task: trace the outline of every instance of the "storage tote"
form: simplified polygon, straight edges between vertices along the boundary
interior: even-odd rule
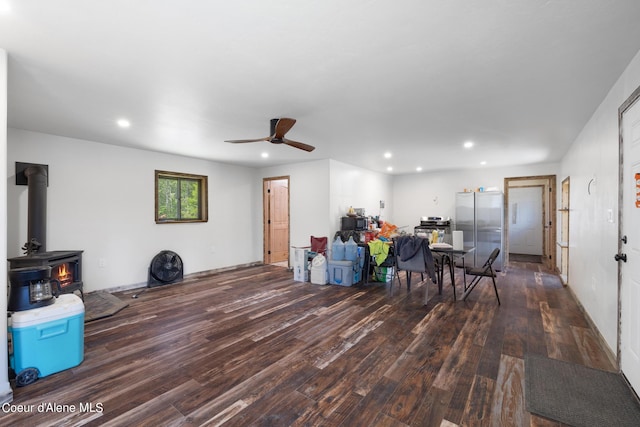
[[[332,260],[328,262],[329,278],[329,283],[331,284],[345,286],[351,286],[355,283],[354,278],[354,274],[355,270],[354,265],[358,262],[350,261],[338,261]]]

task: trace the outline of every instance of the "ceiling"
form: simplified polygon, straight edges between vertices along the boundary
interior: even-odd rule
[[[383,173],[403,174],[438,170],[558,162],[640,47],[640,1],[634,0],[394,0],[316,0],[162,0],[8,0],[7,12],[0,14],[0,47],[9,52],[9,127],[254,167],[259,167],[330,158]],[[312,153],[267,142],[232,145],[223,140],[268,137],[270,120],[279,116],[298,119],[286,137],[318,147]],[[119,128],[115,122],[122,117],[132,122],[129,128]],[[465,140],[476,143],[471,149],[462,148]]]

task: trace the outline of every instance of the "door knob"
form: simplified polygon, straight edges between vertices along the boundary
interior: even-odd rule
[[[615,260],[618,261],[622,261],[626,263],[627,262],[627,258],[626,254],[622,253],[624,254],[616,254],[614,257]]]

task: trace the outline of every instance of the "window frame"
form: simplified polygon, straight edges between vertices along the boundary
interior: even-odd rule
[[[155,177],[154,181],[155,185],[154,198],[155,202],[154,207],[155,224],[197,223],[198,222],[208,222],[208,177],[205,175],[201,175],[160,170],[155,170]],[[159,218],[159,179],[176,179],[178,184],[179,189],[181,180],[197,181],[199,185],[198,217],[185,219],[179,218],[165,219]],[[177,207],[178,215],[180,212],[180,197],[177,197]]]

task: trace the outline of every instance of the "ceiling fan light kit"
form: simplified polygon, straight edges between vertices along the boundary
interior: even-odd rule
[[[231,140],[227,140],[224,142],[235,143],[246,143],[263,141],[267,141],[276,144],[284,144],[309,152],[313,151],[315,147],[304,143],[291,140],[284,137],[284,136],[293,126],[296,123],[296,119],[286,118],[282,118],[278,119],[271,119],[270,128],[270,136],[262,138],[254,139]]]

